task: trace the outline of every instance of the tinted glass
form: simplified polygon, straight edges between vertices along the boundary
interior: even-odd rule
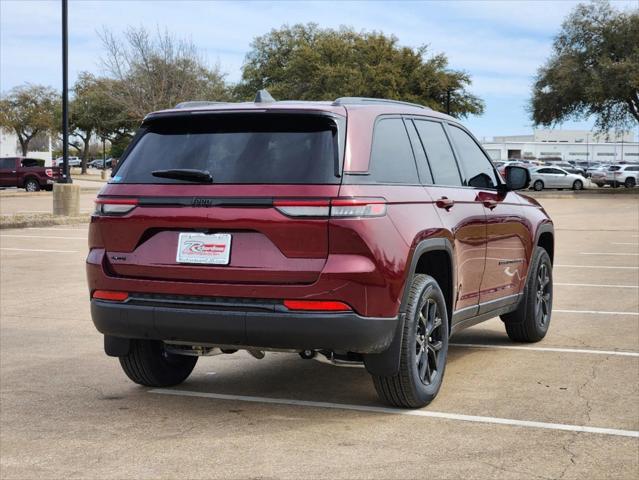
[[[461,186],[461,180],[458,168],[452,150],[445,133],[443,127],[439,122],[435,122],[423,120],[415,120],[415,124],[421,141],[426,153],[427,157],[434,179],[435,185],[454,186]]]
[[[181,169],[193,169],[209,171],[214,183],[263,184],[306,184],[339,183],[339,177],[335,175],[338,159],[336,126],[332,120],[322,116],[265,114],[255,115],[245,114],[222,115],[217,114],[163,119],[154,121],[144,129],[138,141],[124,160],[112,181],[122,183],[194,183],[183,180],[153,177],[152,172],[156,170]]]
[[[396,183],[415,184],[419,183],[415,161],[407,132],[402,119],[398,118],[380,119],[375,125],[369,170],[373,179],[381,183]]]
[[[433,179],[422,144],[413,122],[407,119],[406,126],[417,163],[420,179],[423,184],[433,184]]]
[[[639,167],[627,167],[626,170],[629,171],[639,171]]]
[[[15,168],[16,163],[15,158],[0,158],[0,168],[7,169],[11,169]]]
[[[24,167],[44,167],[44,160],[34,159],[23,159],[21,162],[21,166]]]
[[[451,125],[450,129],[452,140],[460,157],[460,161],[465,175],[464,184],[470,186],[480,188],[494,188],[497,184],[495,173],[491,163],[473,139],[466,132],[459,128]]]
[[[545,174],[552,173],[552,169],[548,168],[542,168],[537,170],[537,173],[541,174]]]

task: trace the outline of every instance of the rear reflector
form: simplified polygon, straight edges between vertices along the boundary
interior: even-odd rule
[[[49,168],[48,168],[46,169],[45,170],[45,175],[52,178],[53,176],[53,170]]]
[[[342,302],[336,301],[318,301],[296,300],[284,300],[284,306],[290,310],[317,311],[351,311],[351,307]]]
[[[328,217],[330,210],[330,208],[328,200],[275,200],[274,203],[275,208],[282,213],[288,216],[295,217]]]
[[[115,291],[95,290],[93,294],[92,298],[101,300],[116,301],[121,302],[127,300],[129,296],[127,292]]]
[[[96,207],[94,213],[97,215],[122,215],[134,209],[138,205],[138,200],[133,198],[134,199],[101,198],[95,199]]]

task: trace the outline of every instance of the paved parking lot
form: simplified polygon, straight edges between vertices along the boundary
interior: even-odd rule
[[[639,474],[639,196],[607,196],[541,200],[556,222],[555,301],[550,333],[542,343],[522,346],[510,343],[498,318],[453,336],[446,376],[440,395],[429,407],[416,411],[385,409],[378,403],[371,380],[363,369],[331,367],[290,354],[268,354],[260,361],[242,353],[201,359],[189,380],[174,390],[154,390],[138,387],[126,380],[116,360],[103,355],[101,337],[91,324],[84,272],[87,225],[0,231],[0,477],[5,478],[129,478],[133,477],[298,478],[636,478]]]

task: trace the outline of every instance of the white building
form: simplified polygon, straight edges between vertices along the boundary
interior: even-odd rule
[[[500,136],[494,137],[492,141],[483,141],[482,145],[493,160],[505,160],[510,158],[525,159],[600,162],[605,163],[613,163],[621,161],[634,162],[639,162],[639,144],[631,132],[603,135],[588,131],[566,130],[534,130],[532,135]]]
[[[0,157],[5,157],[22,156],[22,153],[17,136],[14,132],[0,128]],[[49,146],[48,150],[42,151],[29,151],[28,157],[45,160],[45,165],[49,167],[52,163],[52,153],[51,140],[49,136]]]

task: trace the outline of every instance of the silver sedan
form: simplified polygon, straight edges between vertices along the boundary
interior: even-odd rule
[[[575,190],[582,190],[587,180],[582,175],[569,173],[561,168],[555,167],[538,167],[530,169],[531,179],[531,187],[538,192],[546,188],[556,188],[560,189],[567,188]]]

